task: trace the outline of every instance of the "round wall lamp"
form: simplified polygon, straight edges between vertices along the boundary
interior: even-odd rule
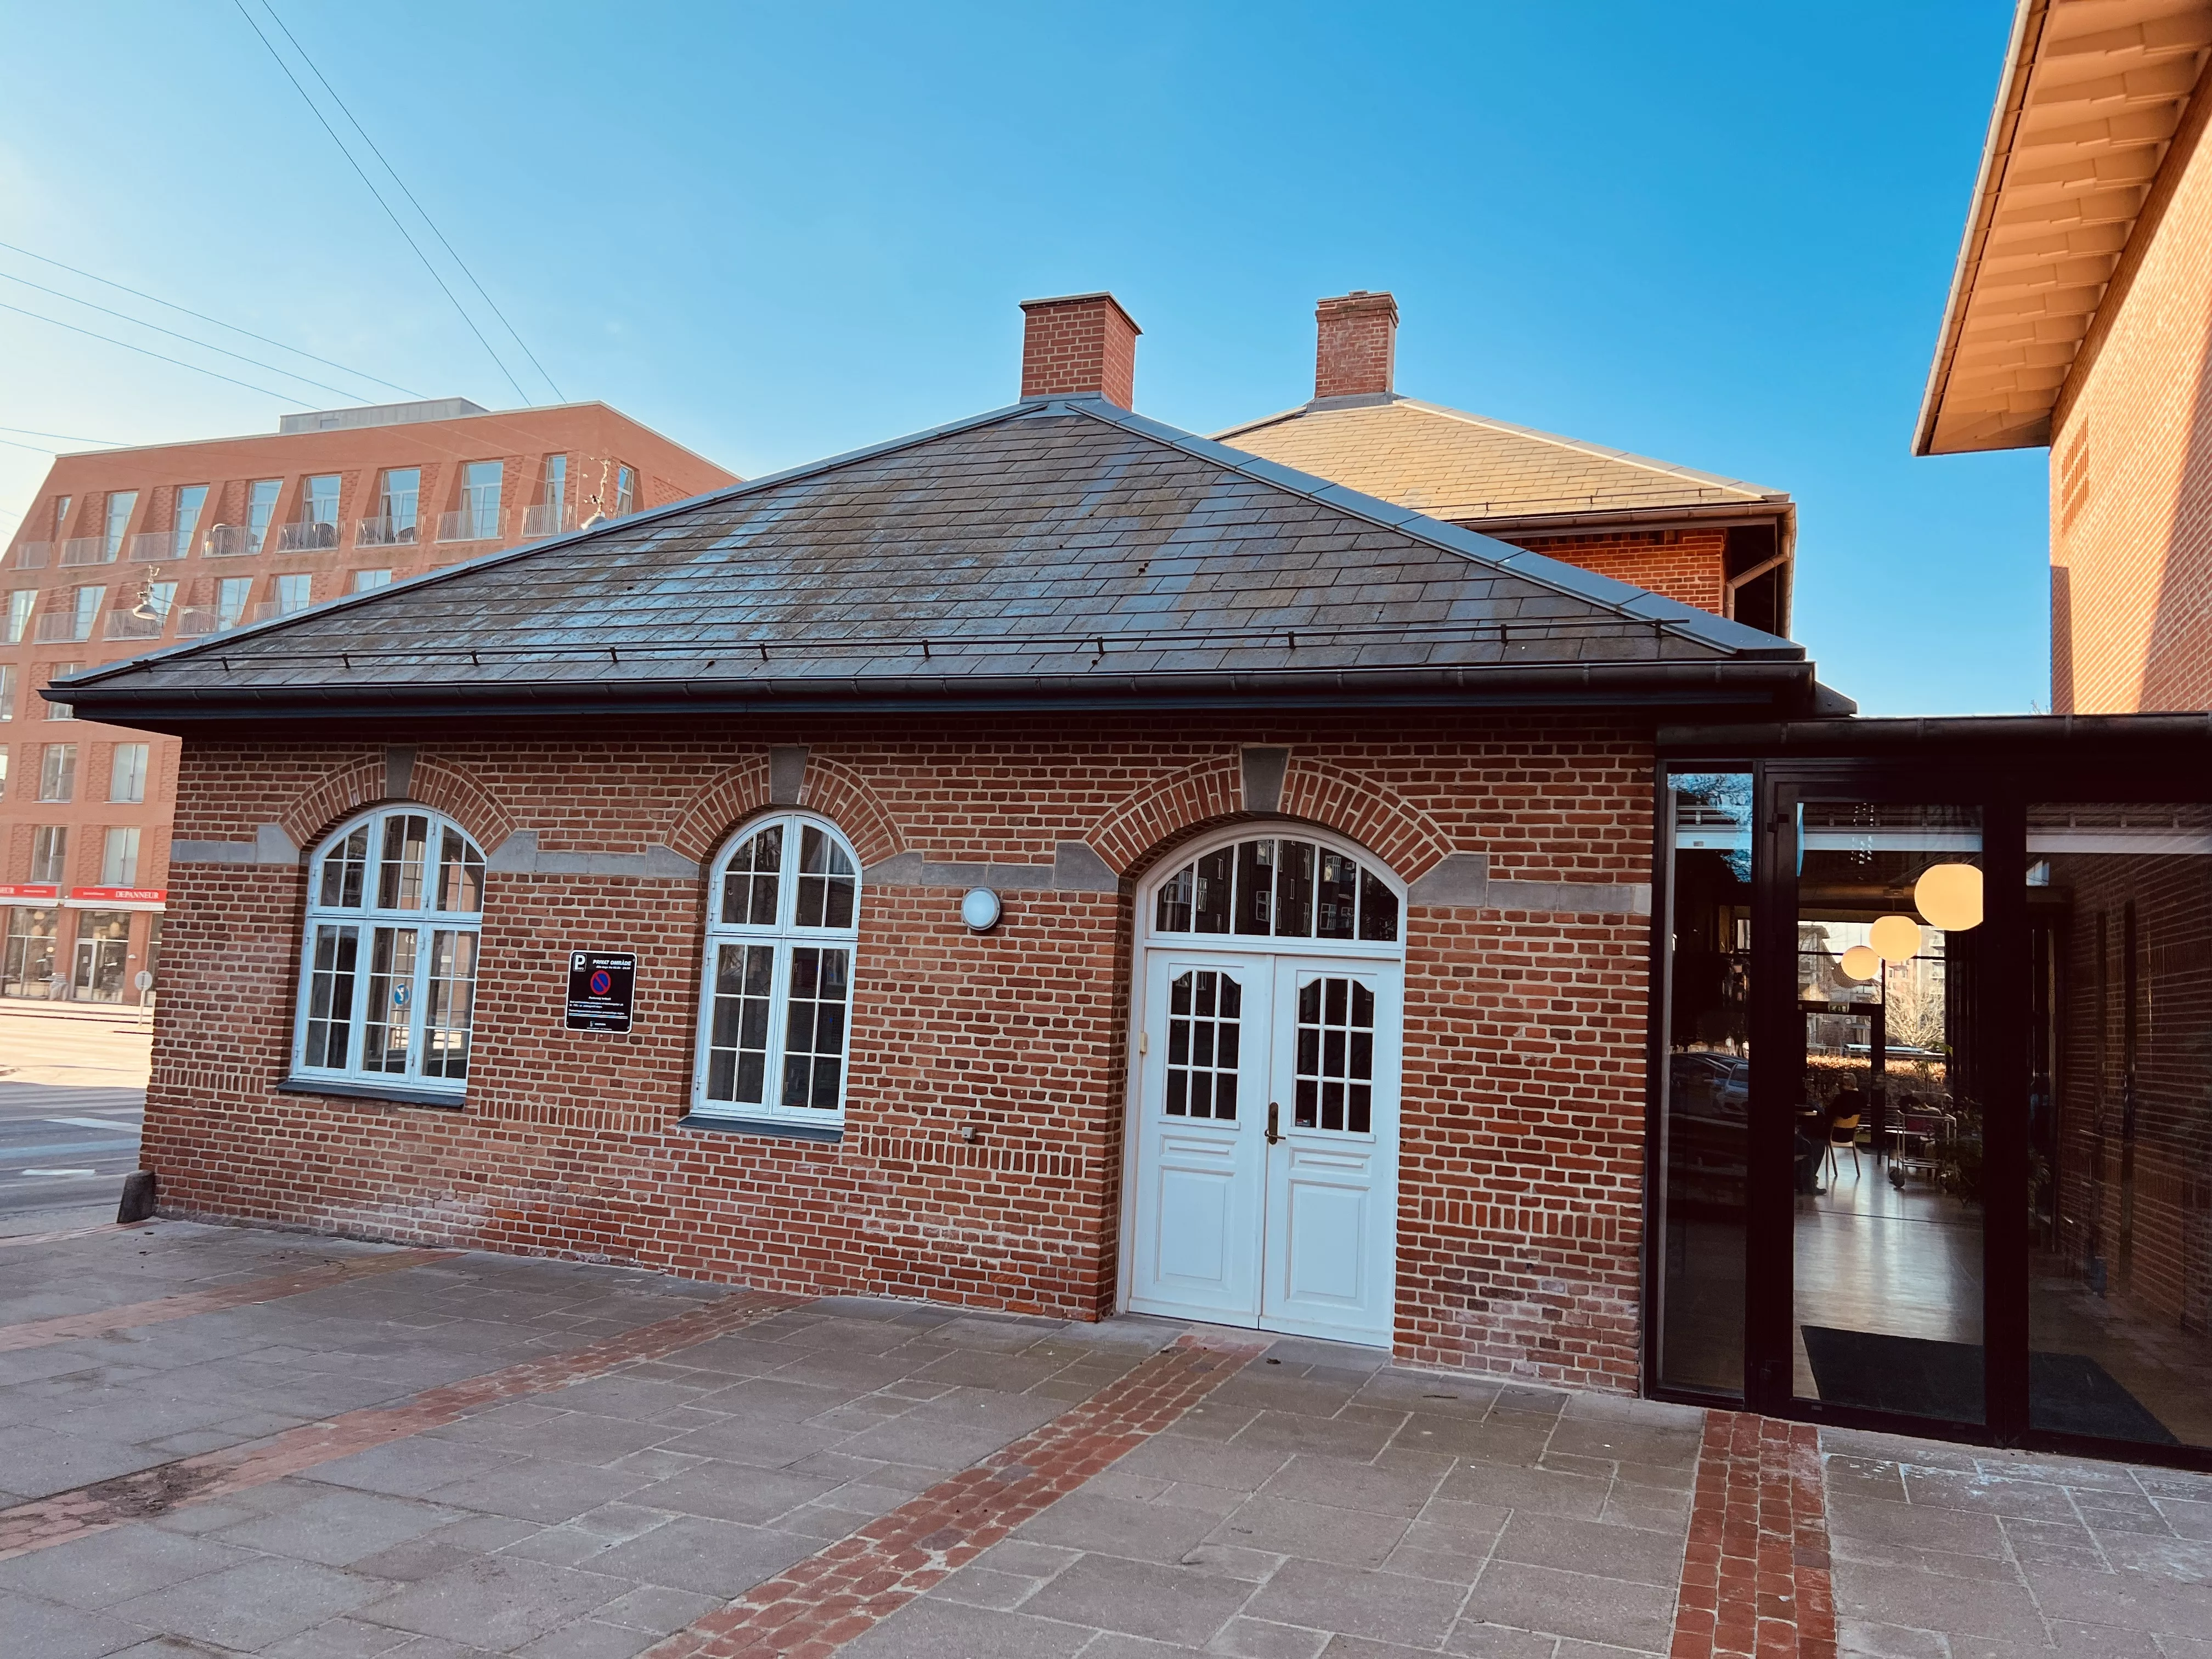
[[[1838,964],[1842,974],[1846,979],[1863,983],[1873,980],[1880,971],[1881,959],[1878,952],[1867,945],[1851,946],[1843,953]]]
[[[961,901],[960,914],[963,921],[972,931],[980,933],[988,932],[997,925],[1002,915],[1002,903],[995,891],[987,888],[977,888],[968,890]]]
[[[1933,865],[1920,876],[1914,888],[1914,905],[1931,927],[1948,932],[1963,932],[1978,926],[1984,919],[1984,872],[1975,866],[1954,861]]]
[[[1901,963],[1911,960],[1919,952],[1922,939],[1919,926],[1910,917],[1896,915],[1882,916],[1874,923],[1870,930],[1870,942],[1873,950],[1889,963]]]

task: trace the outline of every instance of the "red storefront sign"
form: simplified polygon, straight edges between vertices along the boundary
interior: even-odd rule
[[[99,886],[71,887],[69,896],[72,905],[90,906],[157,906],[166,904],[166,890]]]
[[[0,902],[32,901],[52,904],[59,898],[59,888],[55,884],[0,884]]]

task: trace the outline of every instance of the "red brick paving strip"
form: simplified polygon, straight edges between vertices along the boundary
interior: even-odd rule
[[[1833,1659],[1836,1642],[1817,1428],[1752,1415],[1710,1410],[1706,1415],[1670,1659]]]
[[[12,1352],[299,1295],[367,1277],[401,1271],[452,1258],[462,1252],[402,1249],[375,1255],[334,1262],[106,1310],[0,1326],[0,1352]]]
[[[646,1651],[645,1659],[818,1659],[860,1636],[1175,1420],[1268,1344],[1193,1332],[1033,1432],[939,1484]]]
[[[625,1362],[660,1358],[744,1328],[799,1305],[805,1298],[739,1291],[699,1308],[559,1354],[522,1362],[484,1375],[422,1391],[398,1406],[363,1408],[234,1447],[141,1471],[0,1510],[0,1561],[188,1505],[253,1487],[453,1422],[481,1408],[596,1376]]]

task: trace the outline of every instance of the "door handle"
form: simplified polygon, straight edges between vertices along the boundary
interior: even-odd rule
[[[1276,1144],[1284,1138],[1279,1131],[1279,1103],[1270,1102],[1268,1106],[1266,1139],[1268,1145]]]

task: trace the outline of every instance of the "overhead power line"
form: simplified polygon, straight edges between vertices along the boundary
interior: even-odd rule
[[[233,0],[235,6],[330,137],[413,251],[517,394],[526,404],[532,401],[403,222],[323,114],[322,111],[241,0]]]
[[[307,408],[313,407],[303,399],[239,380],[204,367],[157,352],[0,301],[0,308],[97,339],[269,396]]]
[[[22,247],[0,241],[0,248],[54,267],[233,332],[398,392],[411,398],[422,398],[426,395],[373,374],[223,321]]]
[[[262,0],[262,3],[295,51],[370,150],[477,294],[560,401],[566,401],[558,386],[520,334],[397,172],[275,9],[273,0]]]
[[[351,400],[361,398],[361,394],[267,363],[125,313],[2,271],[0,280],[7,280],[160,333],[247,364],[293,379]]]
[[[0,431],[16,433],[18,435],[46,437],[65,441],[81,442],[111,447],[126,447],[122,441],[116,441],[90,438],[79,434],[65,434],[32,429],[0,427]]]

